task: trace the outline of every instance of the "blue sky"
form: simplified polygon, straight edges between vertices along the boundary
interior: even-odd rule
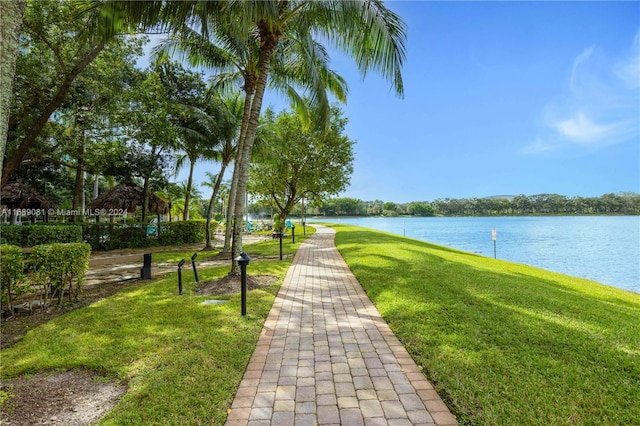
[[[348,80],[350,91],[344,110],[349,120],[347,135],[356,142],[354,171],[349,188],[339,196],[398,202],[505,195],[555,193],[570,196],[594,196],[625,191],[640,192],[640,2],[453,2],[391,1],[387,5],[403,18],[408,27],[407,58],[403,71],[405,98],[397,98],[389,83],[372,72],[363,79],[350,59],[334,51],[331,66]],[[197,168],[195,180],[203,183],[205,170],[218,171],[216,164],[202,162]],[[278,110],[287,108],[287,103],[271,92],[264,101]],[[177,179],[186,179],[186,170]]]

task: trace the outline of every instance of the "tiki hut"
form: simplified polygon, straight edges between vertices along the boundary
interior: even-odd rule
[[[144,192],[143,188],[137,185],[128,183],[118,185],[91,201],[90,206],[92,210],[103,209],[110,211],[125,211],[129,214],[135,214],[138,206],[142,206],[144,199]],[[149,213],[161,215],[169,213],[170,208],[170,204],[154,194],[150,192],[149,197]]]
[[[16,215],[13,214],[16,209],[23,209],[31,216],[33,220],[37,214],[30,214],[32,211],[40,211],[42,216],[47,217],[47,210],[55,206],[46,198],[29,186],[18,182],[3,185],[0,191],[0,204],[8,209],[11,223],[16,223]]]

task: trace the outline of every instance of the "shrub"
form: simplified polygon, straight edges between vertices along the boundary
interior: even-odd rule
[[[161,245],[177,245],[204,242],[206,237],[205,234],[206,220],[190,220],[188,221],[168,222],[160,223],[160,235],[157,242]],[[217,222],[212,221],[210,226],[212,235],[214,234],[218,224]]]
[[[36,245],[59,243],[77,243],[82,242],[82,227],[77,225],[43,224],[35,225],[4,225],[0,228],[1,240],[4,243],[17,245],[23,247],[32,247]]]
[[[13,296],[18,296],[24,292],[24,288],[20,284],[24,278],[24,267],[22,250],[18,246],[6,244],[0,244],[0,254],[1,272],[0,277],[2,293],[1,294],[1,305],[13,314]]]
[[[147,230],[148,224],[85,224],[83,230],[84,239],[95,250],[109,250],[125,248],[148,247],[159,245],[178,245],[204,242],[206,221],[202,220],[188,220],[190,221],[164,222],[159,223],[159,236],[154,232],[150,234]],[[219,223],[212,221],[210,227],[213,234]]]
[[[279,232],[283,232],[284,230],[285,224],[279,213],[275,213],[273,216],[273,227],[274,231]]]
[[[28,226],[12,225],[2,225],[0,228],[0,243],[3,244],[15,245],[21,247],[23,246],[23,230]]]
[[[31,225],[33,226],[27,226],[26,247],[31,247],[44,244],[65,243],[82,243],[82,227],[78,225]]]
[[[93,250],[111,250],[125,248],[131,248],[146,247],[155,245],[155,240],[148,238],[146,230],[146,225],[140,224],[124,224],[102,223],[96,224],[84,224],[83,231],[84,240],[91,245]]]
[[[69,243],[67,244],[53,244],[41,245],[34,247],[32,258],[36,272],[36,282],[44,286],[45,300],[50,287],[53,295],[58,297],[58,304],[61,304],[66,290],[70,300],[73,298],[77,300],[81,292],[84,275],[88,267],[89,257],[91,252],[91,248],[89,244],[79,243]]]

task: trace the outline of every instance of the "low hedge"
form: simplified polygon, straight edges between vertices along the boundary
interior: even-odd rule
[[[206,238],[205,232],[206,226],[206,220],[191,220],[187,221],[167,222],[160,223],[160,230],[158,238],[159,245],[177,245],[204,242]],[[212,220],[211,227],[211,233],[214,234],[218,224],[218,223]]]
[[[23,255],[21,247],[14,245],[4,244],[0,244],[0,257],[1,271],[0,275],[1,291],[1,303],[3,308],[13,313],[13,300],[14,296],[18,296],[24,292],[20,284],[24,278],[24,268]]]
[[[93,250],[110,250],[128,248],[150,247],[160,245],[178,245],[205,242],[206,220],[190,220],[189,221],[163,222],[159,223],[159,230],[157,224],[141,224],[93,223],[83,225],[83,232],[84,240],[91,245]],[[218,223],[212,220],[211,228],[213,234],[217,228]]]
[[[81,243],[69,243],[65,244],[51,244],[34,246],[32,257],[36,283],[42,285],[44,289],[45,302],[50,289],[54,297],[58,297],[58,304],[62,303],[64,293],[67,292],[69,300],[73,299],[77,300],[81,292],[84,276],[88,267],[91,248],[89,244]]]
[[[68,224],[63,225],[57,224],[38,224],[34,225],[4,225],[0,226],[0,243],[11,244],[23,247],[32,247],[37,245],[59,243],[79,243],[83,241],[83,234],[81,226]]]

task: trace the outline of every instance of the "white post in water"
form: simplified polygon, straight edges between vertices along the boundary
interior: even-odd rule
[[[492,231],[492,238],[494,245],[494,259],[496,259],[496,247],[497,233],[496,228],[493,228]]]

